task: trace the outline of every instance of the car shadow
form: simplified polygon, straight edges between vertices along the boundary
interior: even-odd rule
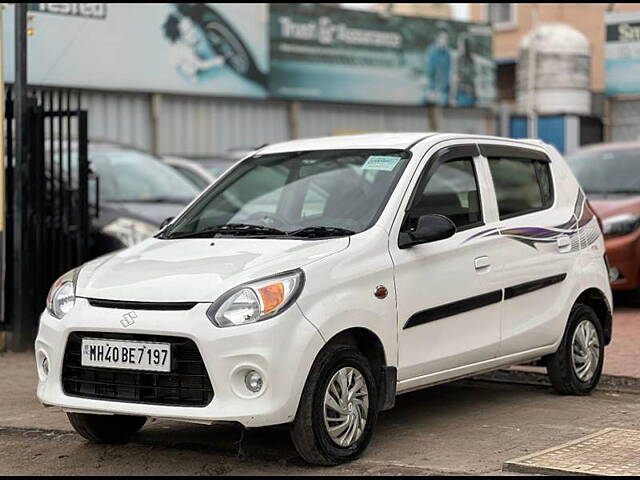
[[[552,394],[550,388],[531,386],[512,386],[477,380],[461,380],[448,384],[433,387],[397,396],[396,407],[388,411],[381,412],[371,445],[365,456],[375,458],[379,453],[392,451],[393,438],[407,438],[434,435],[447,427],[447,421],[461,426],[478,418],[478,412],[482,412],[485,406],[508,405],[524,395],[547,396]],[[298,466],[306,465],[298,455],[291,441],[287,425],[249,429],[234,424],[202,425],[160,420],[149,422],[133,440],[135,444],[181,450],[222,454],[238,460],[260,460]]]

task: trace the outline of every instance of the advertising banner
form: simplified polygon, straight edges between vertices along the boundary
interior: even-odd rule
[[[30,84],[68,86],[102,89],[113,89],[254,97],[265,97],[267,92],[268,56],[267,28],[268,10],[265,4],[131,4],[29,3],[31,34],[28,39],[28,79]],[[13,47],[14,7],[9,5],[5,11],[3,26],[6,81],[13,82],[14,51]]]
[[[378,104],[482,107],[494,104],[496,92],[491,30],[488,25],[418,17],[386,16],[374,12],[358,11],[311,3],[285,4],[182,3],[176,4],[59,3],[33,3],[29,5],[28,74],[30,84],[150,92],[162,92],[257,98],[267,97]],[[7,3],[3,25],[6,81],[13,82],[13,40],[14,8]]]
[[[640,94],[640,83],[638,79],[640,75],[640,11],[630,11],[628,12],[615,12],[607,13],[606,18],[605,70],[605,93],[609,95],[634,94]]]
[[[341,9],[317,4],[279,4],[270,5],[270,91],[273,96],[288,98],[350,102],[472,107],[491,105],[495,100],[495,63],[493,58],[491,28],[487,25],[413,17],[395,16],[386,17],[377,13]]]

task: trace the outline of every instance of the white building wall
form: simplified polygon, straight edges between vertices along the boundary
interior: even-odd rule
[[[640,141],[640,99],[617,99],[611,98],[609,114],[611,141],[615,142],[626,141]]]

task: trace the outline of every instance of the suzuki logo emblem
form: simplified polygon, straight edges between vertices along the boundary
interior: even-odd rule
[[[128,327],[134,324],[137,317],[137,314],[133,311],[132,311],[123,315],[122,320],[121,318],[120,322],[124,328]]]

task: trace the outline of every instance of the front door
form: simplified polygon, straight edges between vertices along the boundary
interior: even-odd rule
[[[498,268],[493,264],[498,240],[494,237],[481,234],[494,226],[495,198],[488,188],[486,160],[480,157],[476,145],[458,145],[438,150],[425,164],[414,191],[406,204],[406,215],[395,220],[401,225],[391,230],[390,250],[394,262],[398,313],[399,381],[410,380],[492,359],[496,355],[500,340],[500,306],[502,291],[498,283]],[[418,217],[426,214],[439,214],[447,216],[456,224],[457,231],[454,236],[447,239],[402,249],[398,247],[397,232],[415,227]]]

